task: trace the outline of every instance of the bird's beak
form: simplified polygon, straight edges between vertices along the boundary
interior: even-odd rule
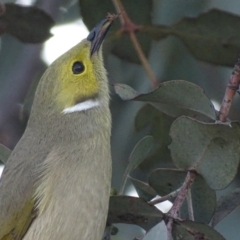
[[[109,29],[113,21],[107,18],[106,18],[96,25],[89,34],[87,38],[87,40],[91,42],[91,46],[90,55],[91,56],[96,52],[98,51]]]

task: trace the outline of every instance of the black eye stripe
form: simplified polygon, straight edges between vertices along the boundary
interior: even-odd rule
[[[72,68],[72,72],[75,74],[79,74],[83,72],[85,68],[82,62],[78,61],[76,61],[75,63],[74,61]]]

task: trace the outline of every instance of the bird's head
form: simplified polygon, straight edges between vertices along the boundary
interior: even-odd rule
[[[43,76],[40,82],[35,98],[41,98],[43,102],[40,104],[47,104],[51,103],[51,108],[54,108],[54,112],[56,111],[65,114],[86,110],[97,107],[102,104],[108,104],[108,92],[106,72],[103,63],[101,46],[105,36],[107,33],[113,21],[107,18],[99,23],[89,34],[87,38],[83,40],[78,44],[60,57],[53,63],[49,67]]]

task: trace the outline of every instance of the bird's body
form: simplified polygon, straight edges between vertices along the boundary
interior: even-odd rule
[[[53,63],[47,70],[41,80],[36,93],[29,121],[25,133],[13,151],[5,167],[0,183],[0,240],[79,240],[100,240],[104,230],[107,215],[111,176],[110,132],[111,120],[109,108],[109,101],[108,84],[101,53],[90,54],[91,41],[84,40]],[[79,72],[80,67],[79,62],[84,64],[83,72]]]

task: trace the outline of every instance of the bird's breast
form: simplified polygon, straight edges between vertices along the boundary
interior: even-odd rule
[[[100,240],[104,230],[108,208],[109,195],[110,191],[111,173],[111,167],[110,144],[110,139],[96,139],[89,141],[84,141],[80,142],[74,146],[60,146],[52,151],[46,159],[44,163],[41,167],[41,172],[36,193],[37,203],[36,207],[39,213],[38,217],[33,222],[23,240],[43,240],[62,239],[75,240],[79,239],[84,240]]]

